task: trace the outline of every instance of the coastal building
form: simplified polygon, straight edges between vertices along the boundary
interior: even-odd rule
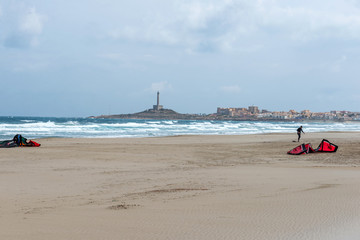
[[[260,112],[257,106],[249,106],[248,109],[249,112],[253,114],[258,114]]]
[[[217,110],[217,114],[220,115],[229,115],[231,111],[230,108],[222,108],[218,107]]]
[[[269,119],[272,118],[272,112],[264,112],[262,111],[261,113],[257,115],[257,118]]]
[[[309,118],[311,117],[311,111],[309,110],[305,110],[301,111],[301,113],[302,117]]]
[[[157,95],[157,105],[153,105],[153,110],[158,111],[162,109],[164,108],[162,107],[164,106],[160,105],[160,95],[158,90]]]
[[[273,112],[272,114],[272,118],[275,119],[289,119],[289,115],[288,113],[283,111],[278,111],[280,112]]]
[[[218,107],[217,110],[217,114],[219,115],[232,116],[230,117],[239,116],[247,116],[249,113],[247,109],[245,108],[222,108]]]
[[[246,120],[252,119],[267,120],[319,120],[342,121],[360,121],[360,112],[341,111],[321,112],[312,112],[309,110],[305,110],[298,112],[292,109],[286,112],[284,111],[273,111],[261,110],[260,112],[258,106],[250,106],[247,108],[224,108],[218,107],[216,114],[209,116],[211,118],[225,119],[229,117],[233,119]]]

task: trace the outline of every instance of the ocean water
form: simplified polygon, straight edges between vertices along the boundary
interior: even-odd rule
[[[182,135],[237,135],[267,133],[295,133],[297,128],[302,125],[305,132],[340,131],[360,131],[360,122],[336,122],[332,123],[328,122],[265,122],[239,121],[210,121],[164,120],[141,120],[119,119],[101,119],[79,118],[29,117],[0,117],[0,140],[11,139],[16,134],[21,134],[27,138],[67,137],[74,138],[116,138],[139,137],[152,137]]]

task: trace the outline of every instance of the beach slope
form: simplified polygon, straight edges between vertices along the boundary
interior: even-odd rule
[[[337,153],[320,153],[297,156],[287,155],[287,151],[298,145],[295,134],[278,134],[227,136],[182,136],[155,138],[91,139],[38,139],[41,148],[16,148],[0,150],[0,238],[9,240],[16,239],[41,240],[72,239],[142,239],[146,240],[179,239],[319,239],[359,239],[360,219],[360,133],[330,133],[307,133],[302,140],[315,148],[324,137],[339,146]]]

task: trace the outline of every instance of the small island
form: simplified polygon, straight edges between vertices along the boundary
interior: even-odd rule
[[[185,114],[179,113],[171,109],[167,109],[160,105],[160,93],[157,91],[157,104],[152,106],[154,107],[138,113],[120,114],[108,115],[92,116],[89,118],[129,119],[154,119],[177,120],[208,120],[231,121],[333,121],[337,122],[352,121],[360,121],[360,112],[341,111],[321,112],[312,112],[309,110],[304,110],[300,112],[296,112],[295,110],[283,111],[273,111],[261,110],[261,112],[257,106],[250,106],[247,108],[224,108],[218,107],[216,113],[208,114]]]

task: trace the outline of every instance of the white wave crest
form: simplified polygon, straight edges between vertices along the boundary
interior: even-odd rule
[[[187,121],[165,120],[103,120],[81,119],[42,119],[41,121],[24,118],[14,122],[13,117],[9,120],[0,122],[0,139],[7,139],[16,134],[22,134],[26,137],[32,138],[51,137],[138,137],[184,135],[216,135],[220,134],[225,135],[236,135],[266,133],[295,133],[298,126],[303,125],[304,131],[309,132],[336,131],[360,131],[360,123],[355,122],[349,123],[317,123],[313,122],[309,123],[283,122],[239,122],[217,121]]]

